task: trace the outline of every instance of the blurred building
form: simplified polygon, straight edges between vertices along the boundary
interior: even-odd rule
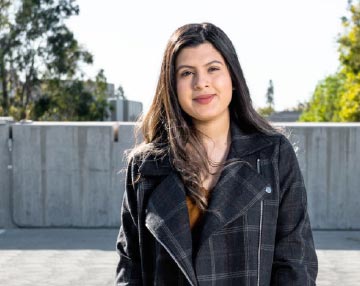
[[[134,101],[124,98],[116,97],[112,97],[114,98],[109,98],[107,99],[109,104],[110,104],[110,108],[109,117],[105,120],[110,121],[123,121],[132,122],[137,121],[143,110],[143,106],[141,102]]]
[[[294,122],[298,121],[299,117],[300,117],[301,113],[300,111],[281,111],[279,112],[275,112],[268,116],[267,119],[268,120],[272,122]]]

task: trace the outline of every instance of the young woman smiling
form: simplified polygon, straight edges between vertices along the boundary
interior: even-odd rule
[[[317,260],[307,211],[306,192],[296,156],[290,143],[254,110],[246,83],[234,48],[230,40],[221,29],[210,23],[184,25],[176,30],[170,39],[165,51],[156,93],[150,109],[141,122],[141,129],[144,139],[142,144],[133,149],[129,157],[126,186],[122,208],[122,221],[117,243],[117,248],[120,258],[117,269],[116,285],[314,285],[317,273]]]

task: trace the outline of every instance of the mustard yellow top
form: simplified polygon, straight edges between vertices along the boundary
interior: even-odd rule
[[[196,225],[201,218],[203,214],[203,211],[201,211],[192,199],[191,200],[189,196],[186,196],[186,202],[188,210],[190,226],[191,230]],[[209,195],[209,191],[204,188],[201,190],[207,194],[207,198]]]
[[[188,210],[189,216],[190,228],[193,229],[193,228],[200,218],[202,214],[202,212],[197,206],[190,198],[189,196],[186,196],[186,202]]]

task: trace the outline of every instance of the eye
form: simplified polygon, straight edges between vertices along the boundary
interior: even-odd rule
[[[181,78],[182,77],[186,77],[194,73],[190,71],[188,71],[187,70],[180,73]]]
[[[220,70],[220,67],[214,66],[210,66],[212,67],[209,67],[208,71],[211,72],[212,72]]]

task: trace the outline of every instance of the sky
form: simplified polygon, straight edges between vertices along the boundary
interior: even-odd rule
[[[343,30],[340,17],[347,15],[347,0],[224,0],[220,1],[210,0],[185,0],[181,1],[161,0],[77,0],[81,13],[66,22],[81,45],[94,55],[94,64],[90,67],[83,67],[85,72],[92,78],[100,69],[104,69],[108,82],[123,87],[127,98],[143,102],[145,112],[151,104],[160,71],[162,56],[169,37],[179,27],[188,23],[210,22],[218,26],[229,36],[235,47],[249,88],[255,108],[267,106],[265,97],[270,78],[273,82],[275,109],[279,111],[296,106],[299,102],[308,101],[312,95],[317,84],[320,80],[336,71],[339,65],[336,39]]]

